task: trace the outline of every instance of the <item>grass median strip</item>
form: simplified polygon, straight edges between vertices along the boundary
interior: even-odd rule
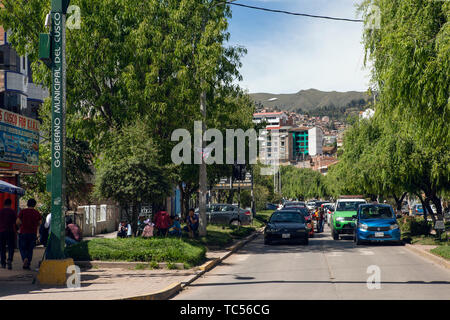
[[[92,239],[66,248],[66,252],[67,256],[72,258],[76,261],[114,261],[141,262],[146,263],[135,267],[139,269],[155,268],[159,262],[164,262],[168,263],[168,268],[175,268],[174,263],[183,263],[185,268],[189,268],[200,265],[206,260],[206,254],[207,248],[215,248],[224,249],[232,245],[234,240],[238,240],[246,237],[256,231],[255,227],[249,226],[213,225],[208,225],[207,230],[207,236],[190,239],[185,232],[182,238],[166,237],[155,237],[148,239],[140,238]]]
[[[113,239],[95,239],[81,242],[66,249],[67,255],[77,261],[91,261],[95,260],[108,261],[148,262],[146,263],[158,262],[183,263],[188,267],[199,265],[205,261],[206,257],[206,249],[204,246],[177,238],[159,238],[155,237],[150,239],[137,238]]]
[[[441,245],[431,250],[432,253],[436,255],[440,256],[449,261],[450,261],[450,246],[448,245]]]

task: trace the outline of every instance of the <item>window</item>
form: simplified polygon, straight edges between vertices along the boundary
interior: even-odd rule
[[[99,221],[106,221],[107,219],[107,205],[101,205],[100,208],[100,213],[98,222]]]

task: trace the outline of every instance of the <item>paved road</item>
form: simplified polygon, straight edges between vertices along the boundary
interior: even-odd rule
[[[203,277],[194,282],[173,299],[192,300],[205,299],[232,300],[257,300],[272,299],[276,300],[319,299],[435,299],[450,299],[450,271],[434,264],[401,246],[385,245],[370,245],[356,246],[351,239],[335,241],[330,236],[330,230],[326,227],[325,232],[310,240],[309,246],[299,245],[264,245],[262,235],[257,238]],[[368,274],[369,266],[378,266],[380,271],[381,289],[368,289],[367,279],[374,273]]]

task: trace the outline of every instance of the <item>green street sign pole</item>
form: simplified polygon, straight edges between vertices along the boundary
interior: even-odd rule
[[[59,260],[65,258],[64,250],[65,242],[65,163],[64,159],[65,141],[66,132],[65,127],[66,93],[66,69],[65,50],[66,30],[65,26],[66,22],[66,13],[70,0],[52,0],[51,13],[51,30],[50,34],[51,50],[51,61],[52,83],[51,91],[52,95],[52,130],[51,134],[52,138],[51,175],[50,183],[51,193],[51,229],[48,247],[46,254],[46,259]]]

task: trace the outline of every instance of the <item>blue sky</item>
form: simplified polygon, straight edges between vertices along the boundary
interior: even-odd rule
[[[363,23],[335,21],[294,16],[258,11],[242,7],[232,6],[233,16],[230,21],[229,30],[231,34],[230,44],[245,46],[249,52],[242,60],[243,66],[240,71],[244,79],[239,85],[251,93],[261,92],[280,93],[292,93],[311,88],[327,91],[366,91],[369,86],[370,70],[363,67],[364,55],[362,42]],[[289,11],[354,19],[359,18],[356,13],[355,3],[359,0],[239,0],[235,2],[245,4]]]

